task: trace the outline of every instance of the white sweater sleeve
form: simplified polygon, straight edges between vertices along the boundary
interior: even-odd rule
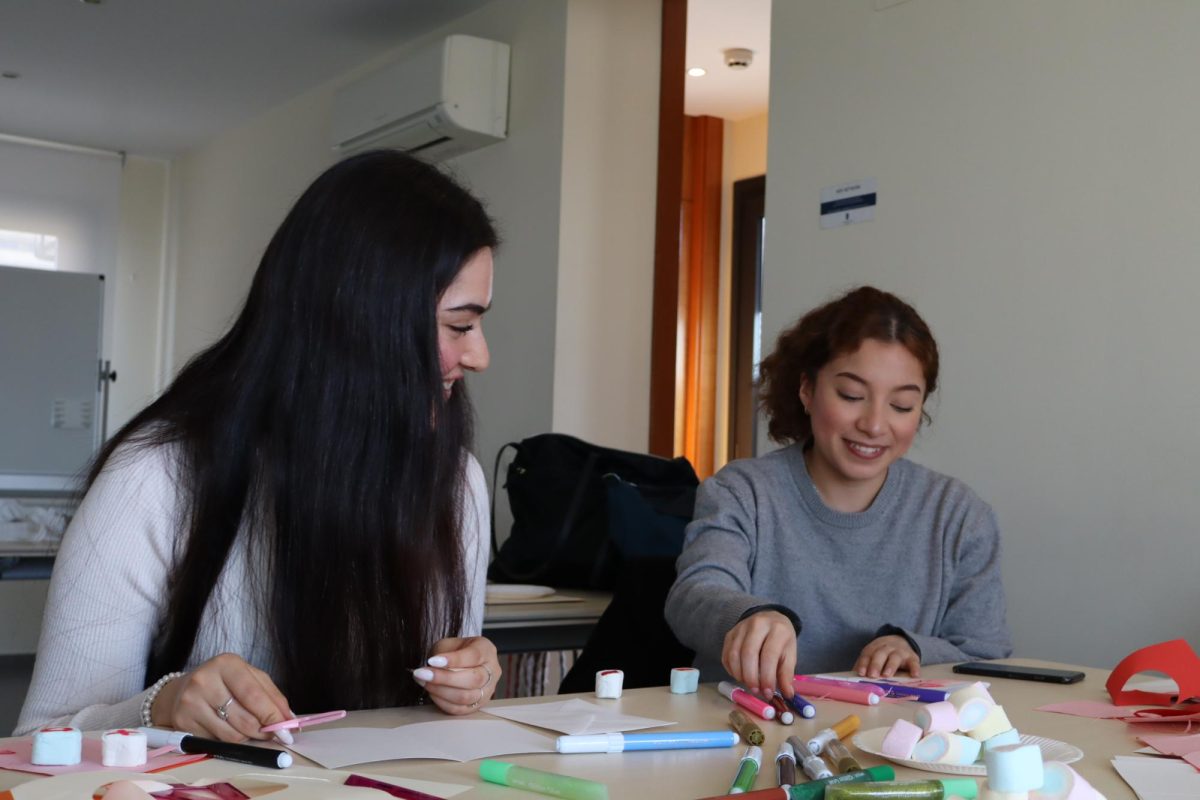
[[[490,514],[486,481],[481,467],[474,456],[468,454],[465,467],[466,475],[464,505],[462,517],[467,594],[463,624],[460,636],[478,636],[482,630],[486,589],[487,571],[490,555]]]
[[[173,562],[176,534],[177,498],[166,448],[155,447],[132,453],[118,452],[88,491],[66,533],[53,569],[33,677],[15,733],[20,736],[47,724],[70,725],[87,730],[140,725],[140,705],[145,693],[147,656],[166,601],[166,579]]]

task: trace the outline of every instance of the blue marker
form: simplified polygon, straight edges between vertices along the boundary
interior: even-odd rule
[[[620,733],[600,734],[566,735],[557,738],[556,748],[559,753],[614,753],[626,751],[645,750],[690,749],[732,747],[740,741],[738,733],[728,730],[712,731],[641,733],[624,734]]]
[[[815,718],[816,712],[815,706],[798,694],[794,694],[792,698],[788,701],[800,716],[807,719]]]
[[[858,682],[877,686],[886,690],[889,696],[901,696],[912,697],[919,702],[929,703],[945,701],[950,697],[948,691],[890,683],[885,681],[862,680]]]

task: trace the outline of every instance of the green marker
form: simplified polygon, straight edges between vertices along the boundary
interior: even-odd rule
[[[890,781],[895,779],[895,770],[890,766],[882,765],[873,767],[860,771],[838,775],[832,778],[811,781],[806,783],[791,786],[788,790],[789,800],[822,800],[826,795],[826,787],[849,783],[860,783],[880,781]]]
[[[970,800],[977,797],[978,789],[976,781],[971,778],[958,778],[904,782],[890,782],[864,783],[830,787],[825,796],[827,800],[868,800],[868,798],[894,798],[898,800],[940,800],[955,795]]]
[[[519,788],[568,800],[610,800],[606,784],[579,778],[519,766],[511,763],[486,759],[480,762],[479,775],[484,781],[514,788]]]
[[[762,752],[760,747],[750,746],[746,750],[740,761],[737,773],[728,794],[738,794],[748,792],[753,786],[761,766]]]

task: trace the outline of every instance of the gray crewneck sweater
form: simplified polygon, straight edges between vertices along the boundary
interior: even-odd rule
[[[897,626],[918,646],[923,664],[1010,656],[1001,574],[999,533],[993,510],[961,482],[901,458],[891,465],[881,491],[867,510],[855,513],[838,512],[824,505],[809,476],[800,445],[793,445],[762,457],[732,462],[701,486],[664,613],[679,640],[697,652],[695,663],[706,682],[728,677],[719,660],[725,635],[751,607],[769,604],[783,605],[798,614],[803,626],[797,644],[797,673],[849,670],[864,646],[886,626]]]

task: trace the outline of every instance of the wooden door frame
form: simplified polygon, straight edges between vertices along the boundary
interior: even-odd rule
[[[652,320],[649,430],[648,448],[651,453],[668,457],[675,456],[675,408],[681,367],[682,335],[679,329],[680,275],[680,214],[682,193],[685,68],[687,29],[687,0],[662,0],[659,122]]]

